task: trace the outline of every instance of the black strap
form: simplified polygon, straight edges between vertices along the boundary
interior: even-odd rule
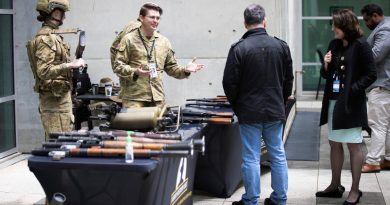
[[[148,62],[151,62],[152,57],[152,53],[155,46],[155,38],[153,41],[152,47],[150,51],[150,54],[149,52],[146,44],[144,40],[141,35],[140,29],[138,29],[138,31],[139,37],[140,37],[143,44],[146,50],[147,54]]]

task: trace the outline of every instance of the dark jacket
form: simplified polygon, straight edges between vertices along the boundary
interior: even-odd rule
[[[292,62],[290,52],[286,43],[278,39],[269,36],[264,28],[255,28],[257,29],[248,30],[240,40],[231,46],[226,63],[223,79],[223,87],[226,95],[235,113],[238,117],[240,123],[260,123],[271,122],[279,120],[285,120],[285,102],[291,94],[293,82]]]
[[[351,42],[350,42],[345,51],[345,81],[344,88],[337,99],[333,113],[333,129],[346,129],[356,127],[362,127],[368,131],[366,100],[365,89],[375,81],[376,77],[376,71],[371,49],[367,42],[363,38],[359,38]],[[342,44],[342,40],[332,40],[329,45],[328,51],[331,50],[332,54],[332,60],[328,66],[328,72],[325,72],[324,68],[321,68],[321,74],[326,80],[323,102],[322,103],[320,125],[326,124],[328,121],[328,117],[329,99],[332,91],[333,81],[331,74],[336,68],[335,61],[335,57],[340,55],[343,46]]]

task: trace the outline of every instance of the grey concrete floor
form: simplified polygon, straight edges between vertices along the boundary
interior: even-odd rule
[[[335,204],[342,204],[348,194],[349,188],[351,184],[351,173],[349,169],[349,155],[345,146],[345,160],[342,175],[342,184],[347,188],[342,199],[318,198],[315,197],[315,192],[324,189],[330,183],[331,177],[331,172],[329,162],[329,147],[326,136],[326,127],[322,127],[321,132],[320,161],[289,161],[289,179],[288,204],[305,205],[311,205],[316,204],[320,205]],[[40,205],[44,203],[45,194],[39,183],[31,171],[29,171],[25,154],[16,159],[7,164],[0,164],[0,205],[29,205],[33,204]],[[362,174],[360,188],[364,192],[360,204],[372,204],[381,205],[390,204],[390,171],[381,171],[380,173]],[[193,199],[195,205],[226,205],[230,204],[234,201],[239,200],[245,189],[241,185],[230,198],[216,198],[200,192],[195,191]],[[268,197],[272,191],[270,187],[270,173],[268,168],[262,168],[261,183],[262,190],[261,197],[259,204],[263,204],[264,199]],[[364,143],[369,145],[369,137]],[[365,151],[365,144],[363,147]]]

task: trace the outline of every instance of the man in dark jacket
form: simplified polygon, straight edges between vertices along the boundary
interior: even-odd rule
[[[285,113],[285,103],[287,99],[291,94],[293,81],[292,62],[288,45],[284,42],[276,38],[269,36],[265,30],[266,26],[265,11],[260,5],[253,4],[247,7],[244,12],[245,26],[247,31],[239,41],[231,46],[227,60],[223,78],[223,85],[226,96],[233,107],[234,111],[238,118],[240,129],[242,148],[242,174],[246,192],[242,195],[242,199],[237,202],[233,202],[233,205],[246,204],[257,204],[260,193],[260,163],[261,139],[263,138],[268,150],[269,158],[271,162],[272,187],[274,190],[269,197],[265,200],[264,204],[286,204],[287,199],[288,177],[288,171],[284,148],[282,140],[283,124],[286,118]]]

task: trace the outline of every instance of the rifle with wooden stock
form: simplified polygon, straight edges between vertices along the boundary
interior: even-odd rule
[[[191,107],[224,107],[231,108],[231,106],[228,101],[224,102],[226,101],[216,102],[206,102],[196,101],[198,102],[191,103],[187,103],[184,105]]]
[[[233,118],[219,117],[185,117],[183,116],[182,122],[191,123],[191,124],[202,123],[216,124],[223,125],[227,125],[232,124],[233,120]]]
[[[36,156],[49,156],[53,157],[53,160],[59,160],[65,157],[101,157],[120,158],[124,158],[126,149],[122,148],[121,149],[107,148],[72,148],[68,149],[64,148],[53,148],[49,149],[40,149],[32,150],[32,154]],[[161,157],[186,157],[192,154],[190,150],[161,150],[139,149],[134,149],[134,157],[137,158]]]
[[[228,102],[227,98],[225,97],[217,97],[215,98],[198,98],[190,99],[186,99],[186,101],[204,102]]]
[[[182,112],[183,116],[188,116],[205,117],[216,117],[229,118],[233,118],[234,115],[233,112],[199,112],[187,110],[183,110]]]
[[[96,131],[76,132],[78,131],[64,132],[53,132],[49,133],[49,138],[53,138],[55,139],[59,137],[60,136],[75,136],[82,137],[80,136],[89,137],[93,137],[98,138],[104,140],[114,140],[121,136],[123,137],[128,135],[129,133],[131,137],[146,138],[154,139],[175,140],[181,140],[181,136],[182,135],[173,133],[171,134],[161,134],[150,132],[143,133],[143,132],[124,131],[122,130],[114,130],[116,131],[101,132],[103,131],[94,132]]]
[[[126,137],[124,136],[120,136],[109,138],[100,138],[84,136],[72,135],[74,136],[58,136],[58,139],[57,137],[56,141],[61,142],[74,142],[86,140],[95,140],[99,141],[104,140],[123,141],[126,141]],[[142,137],[132,137],[132,139],[134,142],[143,143],[160,143],[169,144],[181,142],[181,140],[158,139],[153,139]]]
[[[42,147],[46,149],[55,148],[67,147],[68,146],[80,148],[92,148],[96,147],[105,148],[113,148],[124,149],[126,145],[126,141],[113,141],[109,140],[105,141],[93,140],[81,140],[76,142],[62,141],[50,141],[42,143]],[[186,150],[202,152],[204,151],[204,139],[199,140],[195,139],[188,142],[181,142],[172,144],[154,143],[144,143],[132,142],[133,149],[139,149],[162,150]]]

